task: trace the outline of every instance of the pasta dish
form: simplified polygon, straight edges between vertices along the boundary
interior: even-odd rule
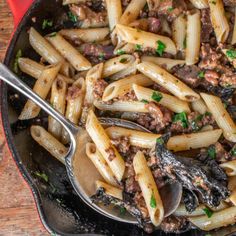
[[[14,67],[15,73],[25,73],[34,79],[33,90],[73,123],[83,128],[91,139],[86,144],[86,155],[102,177],[94,183],[97,190],[91,197],[94,203],[102,203],[120,207],[121,212],[134,216],[142,228],[149,233],[159,228],[166,232],[182,232],[193,227],[208,231],[236,223],[236,111],[235,100],[236,76],[235,70],[236,64],[236,2],[232,0],[102,0],[97,1],[81,0],[64,0],[63,4],[67,13],[61,17],[62,24],[49,19],[43,20],[41,29],[30,28],[28,32],[31,47],[39,56],[40,60],[36,62],[20,51],[17,52]],[[68,135],[60,123],[49,116],[46,125],[33,125],[30,130],[32,138],[58,160],[64,163],[70,140]],[[167,214],[164,207],[166,199],[162,196],[161,191],[166,185],[178,183],[182,190],[181,201],[171,214]],[[100,121],[100,117],[118,118],[122,121],[131,121],[143,128],[139,130],[117,126],[103,126]],[[28,120],[38,117],[41,109],[33,102],[28,99],[19,116],[19,120]]]

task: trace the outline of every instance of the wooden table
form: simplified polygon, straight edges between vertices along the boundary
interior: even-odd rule
[[[0,151],[0,236],[13,236],[18,235],[22,236],[29,235],[29,236],[48,235],[41,222],[39,218],[32,194],[28,186],[19,172],[12,158],[8,148],[5,142],[2,126],[0,125],[0,148],[3,144],[3,148]],[[0,0],[0,61],[2,61],[4,57],[5,52],[11,33],[13,30],[13,21],[12,16],[8,7],[5,0]]]

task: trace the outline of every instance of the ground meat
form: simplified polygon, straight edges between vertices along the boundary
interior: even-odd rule
[[[218,81],[219,77],[220,77],[218,73],[212,70],[207,70],[204,75],[206,81],[208,81],[211,85],[216,86],[218,85]]]
[[[148,31],[155,33],[158,33],[160,29],[161,25],[161,23],[159,19],[153,17],[149,17],[148,20]]]
[[[236,0],[223,0],[225,6],[235,7],[236,5]]]
[[[83,55],[91,57],[96,57],[101,60],[108,59],[112,58],[114,56],[113,52],[114,50],[114,46],[110,45],[103,45],[92,43],[83,43],[79,48],[80,51]]]
[[[148,103],[146,106],[150,113],[140,113],[138,118],[137,121],[140,124],[151,131],[159,132],[161,131],[169,125],[172,119],[172,112],[166,108],[160,105],[157,105],[153,102]]]
[[[220,80],[220,85],[223,87],[227,87],[236,88],[236,74],[232,72],[229,72],[225,74],[221,74],[223,75],[221,76],[219,82]]]
[[[193,88],[194,88],[198,87],[201,82],[201,78],[199,77],[199,73],[202,71],[197,66],[193,65],[192,66],[188,66],[178,67],[176,69],[175,76],[176,76],[184,82],[189,85]]]
[[[110,147],[104,151],[109,155],[108,158],[109,161],[113,161],[114,159],[115,158],[116,158],[115,152],[113,148],[111,147]]]
[[[122,153],[126,153],[129,152],[130,146],[129,138],[125,136],[121,136],[121,137],[114,139],[111,140],[111,143],[117,148],[118,152]]]
[[[136,101],[138,100],[136,96],[134,91],[133,90],[121,96],[117,96],[119,97],[113,99],[113,101]]]
[[[224,148],[218,141],[215,145],[216,159],[219,162],[225,162],[229,160],[230,159],[230,155],[228,153]]]
[[[201,42],[206,43],[206,42],[210,42],[211,36],[211,35],[214,31],[214,30],[211,23],[210,14],[210,10],[208,9],[203,9],[201,12],[201,20],[202,24],[201,37]]]
[[[172,232],[177,232],[175,233],[182,231],[186,226],[188,224],[187,219],[186,219],[182,217],[177,217],[172,215],[168,217],[163,220],[160,226],[161,230],[168,233],[169,232],[174,233]]]
[[[80,96],[81,94],[81,88],[76,85],[72,85],[72,86],[68,88],[67,96],[67,100],[74,99]]]
[[[148,219],[149,218],[149,214],[147,209],[145,201],[143,197],[142,192],[136,192],[135,196],[134,197],[134,201],[139,210],[141,211],[144,219]]]
[[[101,79],[97,81],[96,81],[94,85],[94,87],[93,94],[96,99],[101,99],[103,95],[104,91],[108,84],[105,80]]]
[[[122,6],[127,7],[131,1],[132,0],[122,0]]]
[[[170,94],[170,92],[166,89],[160,85],[156,83],[154,83],[152,87],[153,90],[159,91],[165,93]]]

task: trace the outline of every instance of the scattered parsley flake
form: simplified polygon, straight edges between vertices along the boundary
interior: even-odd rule
[[[143,99],[140,101],[146,104],[150,103],[147,101],[149,100]]]
[[[47,175],[45,173],[41,173],[38,171],[36,171],[35,174],[37,176],[44,180],[45,182],[49,182],[47,181],[49,180]]]
[[[204,71],[200,71],[198,74],[198,78],[202,78],[201,79],[205,78],[205,72]]]
[[[224,102],[223,104],[225,109],[226,108],[228,107],[227,103]]]
[[[232,156],[236,156],[236,148],[233,148],[230,152]]]
[[[216,5],[216,1],[212,1],[209,3],[213,3],[212,4]]]
[[[230,49],[232,50],[227,50],[226,53],[227,57],[233,60],[236,59],[236,50]]]
[[[125,54],[125,51],[121,49],[118,49],[116,54],[119,55],[121,55]]]
[[[164,145],[164,141],[162,137],[159,138],[158,139],[157,137],[156,142],[162,145],[163,143]]]
[[[206,111],[204,115],[207,116],[211,116],[213,114],[211,113],[207,111],[207,113]]]
[[[70,11],[69,13],[68,11],[68,16],[70,20],[74,23],[78,22],[76,21],[78,20],[76,15],[75,15]]]
[[[156,53],[161,56],[162,56],[164,51],[166,48],[166,46],[162,41],[158,40],[157,42],[157,46]]]
[[[208,218],[211,218],[213,214],[213,211],[208,208],[204,208],[203,210],[205,214],[206,214]]]
[[[176,122],[181,121],[183,128],[188,128],[188,121],[187,116],[185,112],[181,112],[181,113],[176,114],[173,119],[173,122]]]
[[[104,60],[105,56],[104,53],[100,53],[99,55],[99,59],[102,60]]]
[[[140,44],[136,44],[135,47],[136,52],[137,51],[141,51],[142,47]]]
[[[174,8],[173,7],[169,7],[167,10],[170,12],[174,10]]]
[[[150,201],[150,204],[151,208],[156,208],[156,200],[154,196],[154,193],[152,193]]]
[[[47,36],[51,37],[55,37],[57,34],[57,32],[53,32]]]
[[[126,63],[127,62],[127,58],[121,58],[119,62],[122,63]]]
[[[44,30],[45,29],[53,26],[53,21],[52,20],[44,19],[42,25],[42,29]]]
[[[120,207],[120,215],[124,215],[126,212],[126,208],[124,207]]]
[[[215,159],[216,155],[216,153],[215,146],[210,146],[207,151],[208,155],[210,158]]]
[[[163,97],[161,93],[159,92],[154,91],[151,98],[157,102],[160,102]]]
[[[18,62],[20,57],[22,57],[22,51],[23,50],[19,49],[16,54],[16,56],[14,62],[13,69],[16,74],[19,72],[19,68],[18,67],[19,63]]]

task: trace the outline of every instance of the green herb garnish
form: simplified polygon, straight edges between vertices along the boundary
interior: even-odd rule
[[[127,62],[127,58],[121,58],[120,61],[120,63],[126,63]]]
[[[44,30],[45,29],[53,26],[53,21],[52,20],[44,19],[42,25],[42,29]]]
[[[174,122],[176,122],[181,121],[183,128],[188,128],[188,121],[187,116],[185,112],[181,112],[183,113],[179,113],[174,116],[173,121]]]
[[[157,46],[156,53],[161,56],[162,56],[164,51],[166,48],[166,46],[162,41],[158,40],[157,42]]]
[[[230,49],[232,50],[227,50],[226,53],[227,57],[228,57],[233,60],[236,59],[236,50]]]
[[[158,138],[157,137],[156,142],[162,145],[163,143],[164,145],[164,141],[163,138],[159,137],[161,138]]]
[[[206,111],[204,115],[207,116],[211,116],[213,114],[211,113],[207,111],[207,113]]]
[[[124,215],[126,212],[126,208],[122,207],[120,207],[120,215]]]
[[[143,99],[140,101],[146,104],[150,103],[148,101],[148,100]]]
[[[216,155],[216,153],[215,146],[210,146],[207,151],[209,157],[212,157],[210,158],[215,159]]]
[[[204,71],[200,71],[198,74],[198,78],[202,78],[201,79],[205,78],[205,72]]]
[[[216,5],[216,1],[212,1],[209,3],[213,3],[212,4]]]
[[[236,148],[233,148],[230,152],[232,156],[236,156]]]
[[[71,12],[68,12],[68,16],[70,20],[74,23],[76,23],[78,19],[76,18],[78,17]]]
[[[167,10],[170,12],[174,10],[174,8],[173,7],[169,7]]]
[[[14,62],[13,69],[16,74],[19,72],[19,68],[18,67],[19,63],[18,62],[20,57],[22,57],[22,51],[23,50],[19,49],[16,54],[16,56]]]
[[[150,206],[153,208],[157,207],[156,206],[156,200],[154,196],[154,193],[152,193],[150,201]]]
[[[205,214],[206,214],[208,218],[211,218],[212,214],[213,216],[213,211],[208,208],[204,208],[203,210]]]
[[[142,47],[141,45],[137,44],[135,46],[135,50],[137,51],[141,51]]]
[[[99,59],[102,60],[104,60],[105,56],[104,53],[100,53],[99,55]]]
[[[160,102],[163,97],[161,93],[159,92],[154,91],[151,98],[157,102]]]
[[[198,130],[201,128],[199,127],[198,126],[198,122],[201,121],[204,116],[205,115],[200,114],[202,115],[198,115],[191,123],[191,128],[192,126],[193,130]]]
[[[57,34],[57,32],[53,32],[47,36],[51,37],[55,37]]]
[[[124,50],[120,49],[118,49],[116,53],[118,55],[122,55],[126,53]]]
[[[47,181],[49,180],[47,175],[45,173],[41,173],[38,171],[36,171],[35,174],[37,176],[44,180],[45,182],[49,182]]]

